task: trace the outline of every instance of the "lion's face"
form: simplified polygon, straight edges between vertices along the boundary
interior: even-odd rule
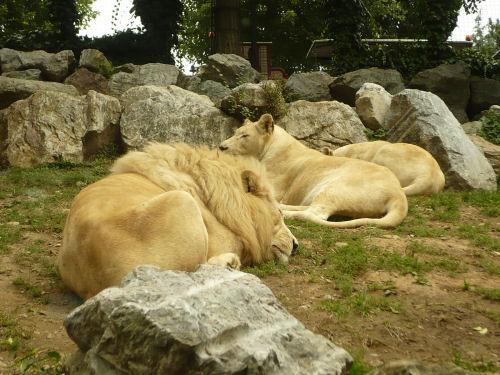
[[[242,126],[236,130],[234,135],[220,144],[219,149],[234,155],[242,155],[253,156],[259,158],[262,153],[274,130],[274,122],[272,116],[268,114],[264,114],[257,122],[252,122],[246,119]]]

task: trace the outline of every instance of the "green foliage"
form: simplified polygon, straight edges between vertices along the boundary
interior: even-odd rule
[[[485,113],[485,115],[481,119],[482,125],[480,135],[493,144],[500,145],[500,111],[490,110]]]
[[[383,140],[385,140],[387,137],[387,130],[382,128],[376,130],[372,130],[368,128],[365,128],[364,131],[367,137],[370,141]]]
[[[55,375],[64,374],[61,355],[56,351],[52,351],[32,349],[29,353],[16,359],[16,364],[18,367],[21,374],[34,374]]]

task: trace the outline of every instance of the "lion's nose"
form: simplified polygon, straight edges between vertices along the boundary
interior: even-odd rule
[[[224,151],[228,149],[228,147],[223,145],[222,143],[219,147],[220,150],[223,151]]]
[[[295,255],[298,249],[299,245],[299,243],[295,240],[293,240],[293,246],[292,250],[291,255]]]

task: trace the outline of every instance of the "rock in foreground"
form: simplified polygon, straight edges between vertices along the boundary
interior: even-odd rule
[[[196,272],[162,271],[157,268],[144,266],[139,267],[126,277],[121,287],[107,289],[73,311],[65,320],[65,326],[69,335],[77,344],[80,350],[68,363],[69,374],[248,374],[345,374],[352,360],[349,354],[326,339],[309,331],[282,307],[271,292],[257,277],[241,272],[220,267],[203,265]]]

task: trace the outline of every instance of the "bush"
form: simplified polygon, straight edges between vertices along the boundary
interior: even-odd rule
[[[485,115],[481,118],[482,126],[480,133],[480,135],[490,142],[500,146],[500,112],[493,110],[488,110]]]

